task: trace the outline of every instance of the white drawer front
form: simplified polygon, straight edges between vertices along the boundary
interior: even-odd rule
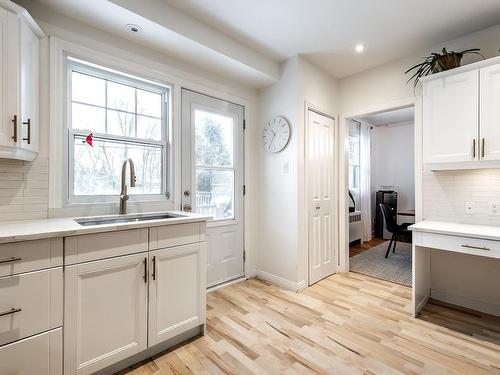
[[[184,224],[155,227],[149,229],[150,235],[149,249],[151,250],[164,248],[182,245],[204,241],[206,236],[205,229],[206,228],[205,224],[195,223],[190,223],[188,224]]]
[[[62,375],[62,327],[52,331],[43,333],[17,342],[0,347],[0,374],[31,375]]]
[[[62,267],[52,269],[0,278],[0,346],[11,342],[58,327],[62,325],[63,301],[63,278]]]
[[[425,247],[445,250],[467,254],[496,258],[500,258],[500,241],[495,241],[468,237],[464,237],[431,233],[415,232],[413,242],[414,240],[415,245]]]
[[[137,229],[95,234],[77,236],[65,238],[65,264],[73,264],[119,256],[143,252],[148,250],[148,228]]]
[[[38,270],[59,266],[61,266],[63,261],[63,242],[62,238],[57,238],[53,239],[47,239],[21,242],[4,244],[0,244],[0,277]]]

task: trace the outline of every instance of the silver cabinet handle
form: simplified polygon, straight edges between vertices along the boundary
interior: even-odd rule
[[[0,259],[0,264],[5,263],[9,263],[16,262],[21,260],[21,257],[10,257],[12,258]]]
[[[152,261],[152,268],[153,266],[152,275],[152,279],[155,280],[156,280],[156,256],[153,256]]]
[[[479,246],[464,244],[462,244],[461,247],[466,248],[476,249],[481,250],[485,250],[489,251],[490,249],[484,246]]]
[[[3,316],[9,315],[12,314],[22,311],[22,308],[11,308],[11,309],[6,311],[0,312],[0,317]]]
[[[473,139],[472,146],[472,154],[474,160],[476,157],[476,139]]]

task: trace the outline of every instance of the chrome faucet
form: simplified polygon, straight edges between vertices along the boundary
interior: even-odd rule
[[[125,180],[127,162],[130,166],[130,187],[135,187],[136,178],[135,171],[135,167],[133,161],[129,158],[124,161],[122,165],[121,181],[120,204],[119,214],[126,214],[127,210],[127,200],[129,199],[129,195],[127,193],[127,186]]]

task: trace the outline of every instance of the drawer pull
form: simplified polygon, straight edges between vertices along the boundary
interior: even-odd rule
[[[465,248],[468,248],[481,250],[485,250],[489,251],[490,249],[484,246],[479,246],[464,244],[460,245]]]
[[[155,280],[156,280],[156,256],[153,256],[152,261],[152,265],[153,269],[152,274],[152,279]]]
[[[12,308],[12,309],[2,312],[0,312],[0,317],[3,316],[4,316],[16,313],[22,311],[22,308]]]
[[[21,257],[10,257],[12,258],[0,259],[0,264],[5,263],[9,263],[16,262],[21,260]]]

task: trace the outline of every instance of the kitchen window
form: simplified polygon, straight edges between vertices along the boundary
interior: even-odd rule
[[[136,174],[136,186],[128,189],[132,199],[141,200],[169,199],[167,179],[168,130],[170,87],[75,59],[68,58],[68,176],[68,200],[74,203],[99,200],[106,201],[115,200],[120,191],[122,162],[129,158],[134,161]]]

